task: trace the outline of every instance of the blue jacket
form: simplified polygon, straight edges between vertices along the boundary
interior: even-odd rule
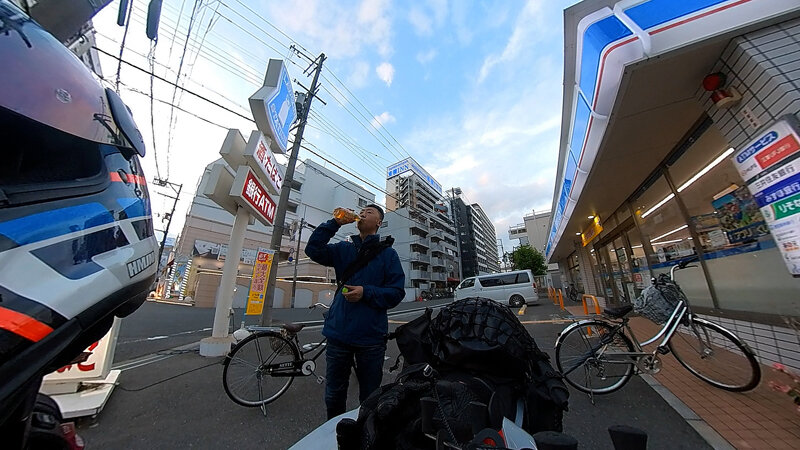
[[[397,306],[405,295],[405,276],[397,252],[389,246],[372,259],[367,266],[355,273],[345,284],[353,286],[363,286],[363,298],[358,302],[348,302],[338,290],[325,320],[322,334],[330,339],[353,345],[368,346],[384,343],[388,328],[387,310]],[[338,279],[355,259],[360,246],[377,244],[381,237],[377,234],[368,236],[363,243],[359,235],[351,235],[351,242],[328,243],[341,226],[332,219],[316,227],[309,239],[305,250],[307,257],[320,264],[334,267]]]

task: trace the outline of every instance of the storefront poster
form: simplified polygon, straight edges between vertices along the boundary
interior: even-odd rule
[[[800,150],[800,139],[797,120],[792,116],[785,116],[770,126],[755,140],[750,143],[745,149],[734,156],[734,163],[744,179],[749,181],[748,187],[758,205],[788,269],[793,276],[800,277],[800,176],[800,164],[797,159],[797,154]]]
[[[253,265],[255,263],[257,252],[257,250],[244,248],[240,256],[240,263],[249,265]],[[228,248],[227,244],[220,244],[220,247],[217,258],[220,261],[225,261],[227,256]]]
[[[715,209],[722,229],[726,232],[729,242],[733,244],[752,240],[769,232],[757,203],[746,187],[742,187],[713,201],[712,205]]]
[[[265,299],[265,295],[274,253],[273,250],[259,249],[256,256],[246,308],[245,315],[259,315],[262,313]]]

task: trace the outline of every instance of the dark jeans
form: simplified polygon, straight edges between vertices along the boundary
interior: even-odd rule
[[[369,395],[381,385],[386,344],[371,346],[355,346],[328,339],[326,351],[326,375],[325,398],[328,419],[346,412],[346,402],[351,368],[354,367],[359,386],[359,401],[363,402]]]

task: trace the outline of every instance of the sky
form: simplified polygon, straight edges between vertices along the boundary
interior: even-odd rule
[[[180,85],[224,107],[218,106],[155,79],[151,82],[155,101],[150,101],[151,76],[124,63],[119,72],[121,96],[131,108],[149,149],[143,163],[148,181],[157,177],[184,185],[169,234],[178,234],[205,166],[219,157],[218,152],[228,128],[239,128],[246,137],[255,128],[247,99],[261,86],[269,58],[285,59],[297,92],[311,85],[311,78],[303,73],[309,63],[288,49],[293,43],[310,57],[325,53],[319,100],[314,101],[303,141],[304,145],[384,190],[386,186],[385,167],[411,155],[446,189],[460,186],[467,201],[481,204],[507,250],[519,243],[508,239],[508,227],[522,222],[523,215],[551,208],[555,180],[560,132],[563,64],[563,9],[576,2],[559,0],[463,1],[433,0],[405,1],[379,0],[347,1],[301,0],[164,0],[157,44],[153,45],[145,34],[146,1],[135,0],[122,59]],[[93,18],[98,48],[118,56],[125,28],[116,24],[119,0],[115,0]],[[156,229],[164,229],[163,217],[172,207],[169,188],[150,185]],[[116,84],[118,60],[101,53],[100,61],[105,81]],[[331,169],[374,192],[379,203],[385,203],[384,193],[329,165]],[[298,158],[324,161],[303,148]]]

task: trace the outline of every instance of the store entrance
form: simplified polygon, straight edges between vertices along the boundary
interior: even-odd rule
[[[602,285],[607,301],[612,304],[626,304],[632,302],[650,282],[651,275],[641,243],[635,228],[631,225],[620,232],[597,243],[594,248]]]

